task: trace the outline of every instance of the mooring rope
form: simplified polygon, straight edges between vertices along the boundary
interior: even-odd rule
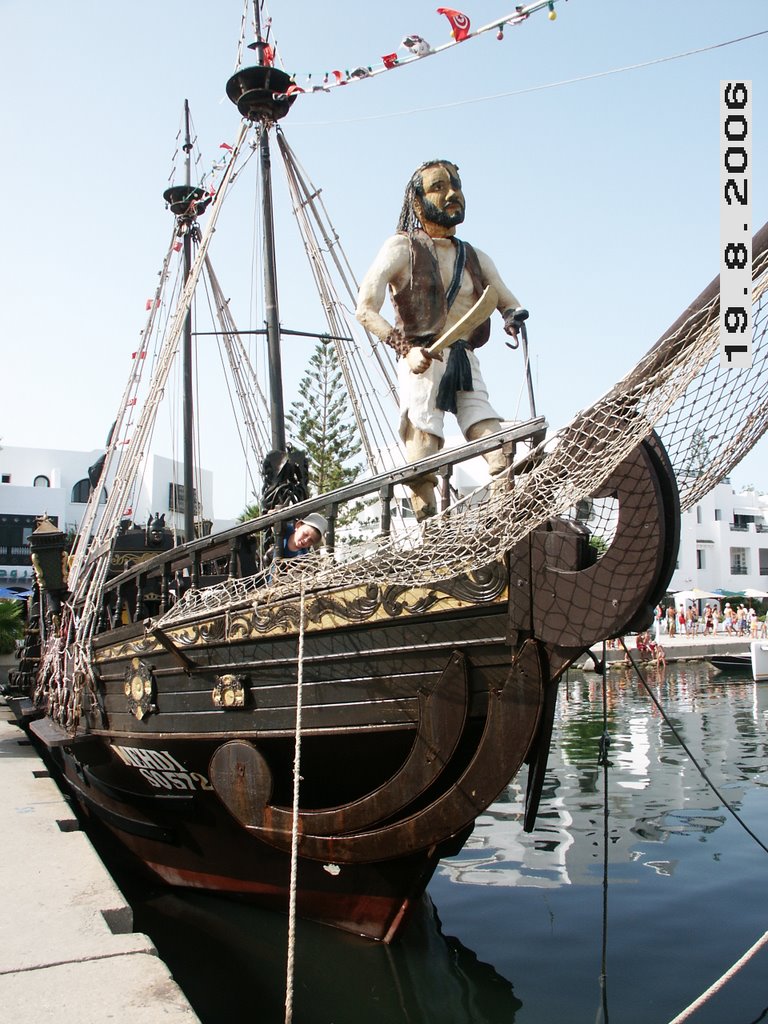
[[[600,1001],[596,1016],[596,1024],[607,1024],[608,1016],[607,984],[608,908],[609,874],[608,870],[609,858],[609,777],[608,770],[612,765],[608,756],[611,741],[608,728],[607,664],[605,640],[603,641],[601,666],[602,686],[602,733],[599,743],[598,765],[603,771],[603,866],[601,967],[599,983]]]
[[[740,816],[719,791],[674,726],[648,684],[647,680],[635,661],[631,658],[623,637],[620,643],[638,678],[659,712],[665,724],[669,727],[676,739],[709,787],[724,807],[764,851],[768,853],[768,848],[747,825]],[[684,1010],[672,1020],[668,1024],[681,1024],[714,995],[745,966],[754,955],[768,943],[768,930],[755,944],[712,985]]]
[[[731,978],[735,976],[742,967],[768,943],[768,931],[766,931],[758,941],[727,971],[700,996],[684,1010],[669,1022],[669,1024],[681,1024],[723,987]]]
[[[764,852],[768,853],[768,847],[749,827],[729,802],[717,788],[686,743],[665,712],[662,706],[650,688],[642,672],[630,655],[623,638],[621,638],[620,642],[627,658],[632,665],[642,684],[665,722],[686,754],[707,784],[723,806],[735,819],[747,833],[761,848]]]
[[[289,908],[288,941],[286,980],[285,1024],[291,1024],[293,1012],[296,918],[299,806],[302,703],[304,643],[305,627],[305,585],[303,580],[300,595],[300,614],[298,648],[295,744],[293,775],[293,792]]]

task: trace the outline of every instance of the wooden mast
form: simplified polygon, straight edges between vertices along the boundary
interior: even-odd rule
[[[194,520],[195,515],[194,466],[194,415],[193,392],[192,343],[192,316],[190,305],[185,318],[183,338],[183,473],[184,495],[184,538],[187,543],[195,538]],[[183,148],[185,153],[185,179],[187,190],[191,190],[191,153],[190,116],[188,99],[184,103],[185,129],[185,140]],[[189,225],[183,236],[184,281],[187,282],[191,269],[191,225]]]
[[[288,453],[286,443],[281,354],[281,334],[278,299],[269,132],[273,124],[286,115],[295,99],[295,91],[290,75],[273,66],[273,51],[262,34],[258,0],[253,0],[255,41],[248,46],[256,52],[256,66],[240,68],[227,82],[227,94],[243,117],[258,125],[260,162],[262,181],[262,207],[264,238],[263,261],[267,346],[269,370],[270,414],[272,450],[265,460],[265,484],[262,499],[262,512],[285,501],[284,479],[291,478],[296,461],[296,453]],[[306,496],[306,481],[302,478],[297,487],[294,481],[292,501],[300,500]],[[305,471],[298,476],[305,478]]]

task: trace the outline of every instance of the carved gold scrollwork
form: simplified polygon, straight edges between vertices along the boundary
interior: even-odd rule
[[[216,677],[216,683],[211,694],[214,707],[225,709],[243,708],[245,704],[245,677],[228,674]]]
[[[155,694],[155,685],[151,668],[135,656],[126,670],[124,678],[124,692],[128,702],[128,709],[139,721],[151,713],[157,711],[157,707],[154,702]]]

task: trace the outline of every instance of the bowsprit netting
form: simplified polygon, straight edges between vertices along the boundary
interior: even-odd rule
[[[191,591],[161,619],[161,625],[249,602],[264,606],[297,595],[301,580],[308,591],[374,585],[435,585],[457,574],[476,571],[503,557],[507,551],[545,521],[557,516],[579,519],[578,506],[588,500],[640,443],[656,430],[664,444],[678,480],[683,510],[688,508],[726,476],[763,435],[768,425],[768,298],[768,225],[755,237],[753,269],[753,366],[748,370],[720,368],[718,279],[713,282],[623,380],[512,468],[512,481],[486,486],[486,495],[475,494],[424,524],[417,533],[403,532],[381,541],[374,551],[343,562],[317,555],[275,563],[267,582],[263,575],[229,581],[219,586]],[[616,516],[609,499],[590,519],[591,534],[609,545]]]

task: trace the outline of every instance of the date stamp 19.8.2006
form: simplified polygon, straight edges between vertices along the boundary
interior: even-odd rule
[[[720,366],[725,367],[743,368],[752,366],[752,247],[751,224],[751,143],[752,81],[720,81],[720,177],[721,181],[720,230]]]

